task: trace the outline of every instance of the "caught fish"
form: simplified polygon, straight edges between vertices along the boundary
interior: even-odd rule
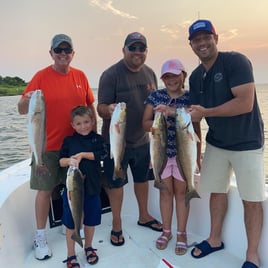
[[[71,238],[75,241],[83,248],[83,244],[80,232],[82,221],[83,215],[84,193],[84,177],[79,169],[75,167],[70,166],[67,172],[67,178],[66,183],[68,199],[69,204],[73,219],[75,227],[75,230]]]
[[[35,171],[36,175],[44,175],[49,173],[48,168],[44,165],[43,160],[43,154],[45,150],[46,136],[46,113],[44,97],[42,92],[39,88],[33,92],[29,103],[28,114],[28,135],[30,146],[34,156],[36,164],[36,169]]]
[[[111,156],[114,160],[114,172],[113,177],[114,179],[119,178],[125,178],[126,175],[124,171],[121,166],[121,162],[124,154],[125,148],[125,139],[126,117],[126,103],[122,102],[117,104],[113,112],[111,119],[109,132],[110,136],[110,152]]]
[[[177,157],[179,161],[178,165],[180,168],[183,177],[187,185],[185,201],[187,205],[192,198],[201,198],[195,189],[194,176],[197,170],[197,142],[200,142],[196,134],[195,134],[190,115],[184,108],[178,108],[176,111],[176,133],[177,153]]]
[[[154,184],[155,187],[159,189],[164,189],[167,187],[162,183],[161,174],[163,171],[167,161],[166,151],[167,141],[167,129],[166,120],[162,112],[156,112],[154,118],[153,124],[149,133],[150,141],[150,152],[151,162],[155,179]]]

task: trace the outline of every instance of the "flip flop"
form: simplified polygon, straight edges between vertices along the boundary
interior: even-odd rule
[[[155,231],[162,232],[163,229],[161,227],[160,229],[153,226],[155,224],[161,224],[160,222],[155,219],[152,220],[145,223],[140,223],[138,220],[137,224],[144,227],[147,227]]]
[[[111,238],[110,240],[111,244],[115,246],[122,246],[125,242],[124,238],[122,235],[122,240],[123,241],[119,242],[119,239],[122,234],[122,230],[121,230],[117,232],[116,232],[112,230],[111,232],[111,236],[113,236],[117,237],[118,242],[114,242]]]
[[[221,242],[221,246],[217,247],[211,247],[209,243],[205,240],[200,243],[196,245],[195,246],[192,250],[191,253],[192,257],[197,258],[201,258],[206,256],[216,251],[218,251],[224,249],[224,244],[225,243]],[[198,256],[194,255],[194,251],[195,249],[196,248],[200,250],[201,252]]]
[[[258,266],[253,263],[249,261],[245,261],[242,267],[243,268],[258,268]]]

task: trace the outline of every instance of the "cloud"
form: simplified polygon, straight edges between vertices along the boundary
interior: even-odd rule
[[[173,24],[165,25],[161,25],[160,30],[162,32],[170,36],[171,39],[177,40],[181,38],[185,38],[185,33],[187,32],[188,34],[188,28],[191,23],[190,21],[184,21],[182,22]]]
[[[161,25],[160,30],[162,32],[170,36],[171,38],[176,40],[179,39],[180,34],[180,30],[178,26],[178,24],[172,24],[168,25]]]
[[[238,29],[231,29],[229,30],[228,30],[224,32],[219,33],[220,40],[224,41],[228,41],[233,39],[237,37],[238,35]]]
[[[103,10],[111,13],[116,16],[120,16],[127,19],[138,19],[138,17],[132,15],[128,13],[127,13],[115,8],[113,5],[113,1],[101,0],[89,0],[89,4],[92,6],[95,6]]]

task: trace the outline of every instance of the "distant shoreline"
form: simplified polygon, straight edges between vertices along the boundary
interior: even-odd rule
[[[10,96],[21,95],[23,91],[25,88],[25,86],[6,86],[0,85],[0,96]]]
[[[21,95],[26,86],[1,86],[0,84],[0,97],[6,96],[10,96]],[[268,87],[268,83],[259,83],[261,84],[256,84],[256,89],[258,90],[262,90],[262,86],[263,87],[267,88]],[[97,88],[92,88],[93,91],[97,91]]]

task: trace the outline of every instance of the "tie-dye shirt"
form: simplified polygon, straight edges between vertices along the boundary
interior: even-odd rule
[[[177,98],[171,98],[168,93],[166,89],[162,89],[154,90],[148,97],[145,102],[145,104],[147,104],[151,105],[155,107],[161,104],[167,105],[171,107],[180,108],[189,106],[189,92],[187,91],[182,95]],[[175,117],[169,116],[167,118],[168,125],[167,140],[167,149],[166,153],[169,158],[175,157],[177,153],[176,146],[176,134],[175,121]]]

